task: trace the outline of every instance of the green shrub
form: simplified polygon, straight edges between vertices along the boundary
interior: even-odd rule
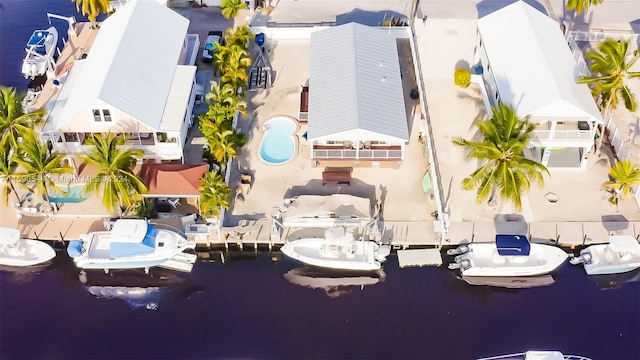
[[[465,68],[457,68],[454,73],[454,83],[458,86],[463,87],[465,88],[469,86],[471,82],[471,75],[469,70]]]

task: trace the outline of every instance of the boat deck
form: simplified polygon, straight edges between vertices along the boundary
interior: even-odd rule
[[[75,28],[77,35],[69,35],[65,44],[56,61],[55,70],[55,77],[48,76],[47,80],[43,87],[42,91],[36,100],[32,105],[33,109],[45,108],[49,102],[57,96],[59,88],[52,82],[69,70],[75,60],[80,59],[87,54],[92,46],[99,29],[92,29],[89,22],[75,23]]]
[[[89,251],[89,258],[97,258],[106,259],[110,258],[110,253],[111,235],[107,233],[102,234],[94,234]]]

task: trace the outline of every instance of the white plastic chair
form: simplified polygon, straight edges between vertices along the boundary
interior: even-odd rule
[[[179,198],[170,198],[166,200],[173,208],[177,208],[180,204]]]

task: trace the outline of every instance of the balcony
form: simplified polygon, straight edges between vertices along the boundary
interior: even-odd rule
[[[339,147],[317,146],[312,150],[313,159],[322,160],[342,160],[340,159],[351,160],[357,159],[364,160],[401,160],[403,157],[403,152],[400,146],[389,146],[377,148],[354,150],[356,149],[346,149]]]
[[[531,143],[537,146],[590,146],[592,145],[595,133],[595,129],[591,129],[589,123],[582,121],[578,122],[568,122],[564,123],[560,122],[557,123],[555,129],[551,130],[551,123],[547,122],[538,125],[536,130],[532,132]]]

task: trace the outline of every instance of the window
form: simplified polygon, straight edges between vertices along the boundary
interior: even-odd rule
[[[94,109],[92,110],[94,121],[97,122],[112,122],[112,117],[110,113],[110,110],[104,109],[100,110],[98,109]]]
[[[111,122],[112,120],[109,110],[103,110],[103,117],[105,122]]]

